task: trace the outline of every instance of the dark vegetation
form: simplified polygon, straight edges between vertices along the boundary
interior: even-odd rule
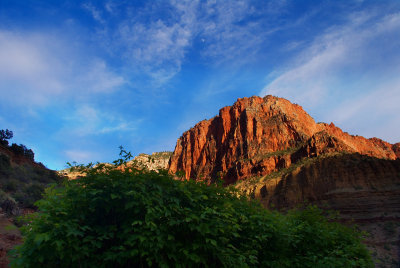
[[[8,140],[13,138],[13,132],[7,129],[5,130],[0,130],[0,145],[6,148],[7,148],[16,155],[19,156],[23,156],[30,160],[34,161],[34,152],[30,149],[29,149],[24,145],[22,144],[18,145],[14,142],[10,147]]]
[[[142,171],[127,167],[123,170],[115,168],[121,161],[117,161],[115,166],[98,165],[85,167],[86,176],[70,181],[65,181],[62,186],[53,186],[47,189],[43,200],[36,202],[40,212],[25,217],[26,224],[23,228],[24,242],[12,252],[11,267],[275,267],[373,267],[371,259],[364,245],[360,243],[361,235],[353,229],[334,222],[324,217],[319,209],[312,207],[301,210],[293,210],[284,215],[277,212],[265,210],[258,202],[250,201],[232,188],[225,188],[192,181],[177,181],[164,171],[154,172]]]
[[[19,213],[19,208],[24,207],[33,208],[36,201],[42,198],[45,188],[51,183],[61,182],[55,171],[49,170],[42,164],[34,162],[34,153],[24,145],[18,145],[14,143],[10,146],[8,140],[13,138],[13,132],[7,129],[5,130],[0,130],[0,207],[9,215],[15,215]]]

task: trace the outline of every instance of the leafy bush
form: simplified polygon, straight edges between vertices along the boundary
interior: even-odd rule
[[[175,181],[165,172],[148,172],[126,169],[122,171],[100,165],[87,172],[87,176],[71,181],[65,181],[63,187],[52,186],[46,190],[44,199],[36,203],[41,212],[30,215],[26,220],[29,224],[23,227],[24,243],[16,248],[12,253],[12,267],[222,267],[372,267],[371,259],[364,245],[360,244],[360,235],[352,229],[329,221],[321,215],[321,211],[313,207],[299,211],[291,211],[285,215],[263,209],[258,203],[249,201],[230,188],[224,188],[191,181]]]
[[[19,191],[14,194],[15,198],[22,207],[30,208],[34,208],[34,203],[39,200],[43,197],[44,189],[45,187],[41,184],[37,183],[33,183],[29,185],[24,185],[24,187]]]

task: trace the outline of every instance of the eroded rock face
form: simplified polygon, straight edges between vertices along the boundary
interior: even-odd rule
[[[169,160],[172,153],[170,152],[155,152],[150,155],[146,154],[140,154],[137,156],[132,160],[127,163],[128,166],[132,165],[140,169],[145,169],[151,171],[156,171],[162,169],[168,169]]]
[[[138,155],[131,160],[126,163],[126,165],[118,166],[117,169],[123,170],[127,167],[132,167],[141,170],[154,171],[163,170],[167,170],[170,159],[172,152],[164,151],[166,152],[153,152],[151,155],[142,153]],[[86,175],[86,173],[79,169],[74,170],[74,169],[69,168],[62,170],[58,171],[58,174],[72,180]],[[110,167],[114,164],[106,163],[101,163],[104,165]]]
[[[358,153],[329,152],[315,157],[305,157],[289,167],[281,169],[265,176],[245,179],[239,181],[234,185],[237,189],[256,199],[260,200],[264,207],[285,210],[306,204],[316,205],[324,209],[338,211],[340,220],[346,223],[355,223],[364,231],[369,233],[365,242],[373,254],[377,267],[397,267],[400,261],[398,253],[400,249],[400,159],[390,160],[362,155]]]
[[[170,172],[184,171],[186,179],[192,178],[212,181],[217,178],[221,178],[228,184],[253,176],[263,176],[287,167],[305,157],[312,157],[331,152],[341,152],[358,153],[379,158],[394,159],[398,157],[395,152],[392,145],[377,138],[367,139],[363,137],[350,135],[344,132],[333,124],[317,123],[298,104],[293,104],[287,100],[272,96],[267,96],[263,98],[257,97],[239,99],[234,105],[222,108],[217,116],[209,120],[202,121],[186,132],[178,140],[169,167]]]

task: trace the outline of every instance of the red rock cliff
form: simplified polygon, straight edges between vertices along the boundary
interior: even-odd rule
[[[209,120],[202,121],[186,132],[178,140],[168,169],[173,173],[181,170],[185,172],[186,179],[192,178],[201,179],[223,178],[227,184],[247,177],[264,175],[289,166],[300,158],[314,156],[331,151],[346,151],[381,158],[396,159],[396,154],[393,145],[376,138],[368,139],[358,136],[353,136],[346,133],[332,124],[317,123],[298,105],[281,98],[267,96],[263,98],[255,97],[238,99],[234,105],[225,107],[219,111],[219,115]]]
[[[396,159],[399,155],[399,149],[393,145],[376,138],[368,139],[347,134],[333,124],[317,123],[298,105],[292,103],[285,99],[272,96],[254,97],[238,99],[234,105],[222,108],[217,116],[209,120],[202,121],[186,132],[178,140],[169,167],[170,172],[184,171],[186,178],[203,179],[209,180],[222,177],[227,185],[241,179],[253,176],[262,176],[287,167],[302,158],[316,156],[329,152],[345,151],[351,153],[358,153],[379,158]]]

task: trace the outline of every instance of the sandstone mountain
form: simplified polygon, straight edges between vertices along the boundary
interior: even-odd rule
[[[205,179],[211,180],[220,176],[228,184],[253,176],[262,176],[289,166],[305,157],[313,157],[328,153],[337,152],[357,153],[373,157],[395,160],[400,150],[398,145],[392,145],[377,138],[367,139],[363,137],[349,135],[332,124],[316,123],[299,105],[291,103],[287,100],[271,96],[267,96],[263,98],[255,97],[239,99],[234,105],[222,108],[217,116],[209,120],[202,121],[186,132],[178,139],[175,150],[171,158],[170,171],[184,170],[186,178]]]
[[[179,138],[170,161],[169,169],[171,173],[184,172],[186,179],[204,180],[210,183],[221,178],[225,185],[233,185],[251,196],[260,200],[265,207],[276,208],[283,210],[308,202],[332,210],[338,211],[344,221],[353,220],[372,235],[367,242],[374,251],[377,267],[396,267],[399,262],[398,250],[400,249],[400,143],[391,144],[377,138],[367,139],[363,137],[350,135],[333,124],[317,123],[298,105],[274,96],[267,96],[263,98],[255,97],[238,99],[235,104],[221,109],[218,116],[198,123]]]

